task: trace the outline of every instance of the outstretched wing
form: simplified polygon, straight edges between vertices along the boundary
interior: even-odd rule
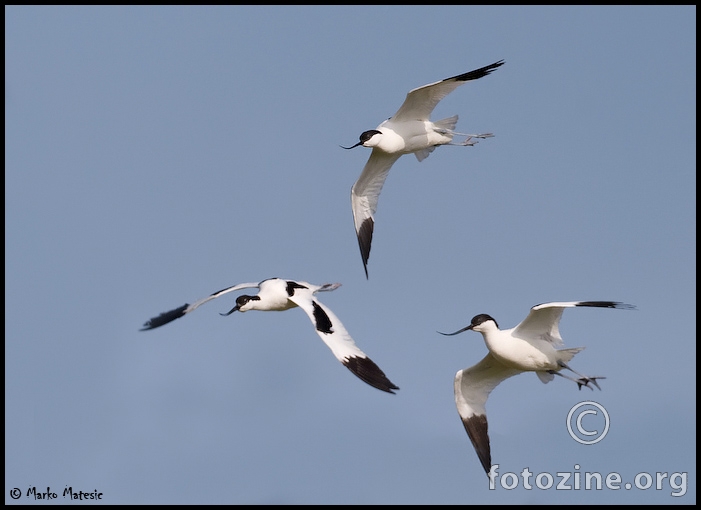
[[[504,64],[503,59],[490,65],[465,73],[449,78],[413,89],[407,95],[405,101],[392,118],[393,121],[414,120],[428,121],[431,113],[439,102],[451,92],[467,81],[478,79],[487,75],[497,68]]]
[[[574,307],[593,307],[627,309],[634,309],[635,306],[623,303],[610,301],[576,301],[572,302],[555,302],[543,303],[532,307],[528,315],[519,325],[514,328],[514,336],[536,337],[549,342],[556,346],[560,346],[564,344],[559,331],[559,323],[563,312],[565,308]]]
[[[355,228],[366,275],[368,279],[367,263],[369,256],[374,228],[374,213],[376,212],[379,196],[390,169],[401,154],[389,154],[374,148],[360,176],[353,186],[351,192],[351,202]]]
[[[148,330],[156,328],[166,324],[191,312],[200,306],[209,301],[228,293],[246,288],[258,288],[260,283],[242,283],[221,290],[214,293],[191,304],[187,304],[172,310],[163,313],[146,321],[140,331]]]
[[[294,294],[288,298],[306,312],[320,337],[331,350],[336,358],[354,374],[368,384],[380,390],[391,393],[399,388],[390,381],[379,367],[361,350],[357,346],[337,316],[329,309],[315,298],[309,289],[295,289]]]
[[[455,400],[457,409],[466,431],[486,473],[491,470],[491,455],[485,404],[490,393],[496,386],[506,379],[520,373],[520,370],[506,367],[494,358],[491,353],[471,368],[457,371],[454,382]]]

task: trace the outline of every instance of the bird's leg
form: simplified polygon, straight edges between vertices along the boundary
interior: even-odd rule
[[[451,142],[446,145],[465,146],[473,146],[478,143],[478,140],[474,140],[472,139],[478,137],[478,135],[462,135],[468,137],[462,142],[456,142],[458,143],[452,142]]]
[[[553,372],[577,383],[580,390],[583,385],[592,389],[589,385],[590,382],[600,390],[601,389],[596,381],[598,379],[604,379],[607,377],[601,376],[586,376],[576,371],[560,360],[558,363],[561,367],[570,371],[574,373],[579,376],[579,379],[574,379],[563,375],[558,372]]]
[[[453,132],[452,135],[454,136],[458,135],[468,137],[462,142],[455,143],[451,143],[448,145],[470,146],[474,146],[479,141],[473,139],[477,138],[482,139],[491,137],[495,136],[491,133],[481,134],[471,134],[457,133]]]
[[[548,370],[547,372],[551,374],[560,376],[567,379],[577,383],[580,390],[582,386],[584,386],[588,387],[593,390],[594,389],[589,386],[588,385],[588,381],[585,382],[583,379],[575,379],[573,378],[560,373],[560,372],[553,370]]]
[[[440,133],[445,134],[449,134],[455,136],[464,136],[472,138],[478,138],[483,139],[492,137],[496,136],[492,133],[476,134],[462,133],[451,130],[436,130]]]
[[[448,132],[454,136],[465,136],[469,138],[465,141],[469,141],[472,138],[476,138],[483,139],[492,137],[496,136],[492,133],[476,134],[471,134],[461,133],[453,131]]]

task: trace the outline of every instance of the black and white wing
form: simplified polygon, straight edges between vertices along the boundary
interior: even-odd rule
[[[391,119],[394,121],[406,121],[419,120],[428,121],[431,113],[439,102],[451,92],[467,81],[478,79],[490,74],[494,70],[504,64],[503,59],[490,65],[462,74],[413,89],[407,95],[403,104]]]
[[[390,381],[379,367],[361,350],[357,347],[354,341],[339,319],[333,312],[314,297],[312,291],[304,288],[295,289],[293,295],[288,298],[306,312],[320,337],[331,350],[336,358],[354,374],[368,384],[380,390],[390,393],[400,389]]]
[[[185,304],[175,309],[163,313],[148,320],[140,330],[141,331],[153,329],[166,324],[191,312],[200,306],[207,302],[230,292],[248,288],[258,288],[260,283],[242,283],[221,290],[214,293],[191,304]]]
[[[491,455],[485,404],[491,391],[504,380],[520,373],[520,370],[506,367],[494,358],[490,352],[478,363],[471,367],[457,372],[454,381],[455,400],[457,409],[466,431],[486,473],[491,470]]]
[[[574,301],[570,302],[552,302],[539,304],[532,307],[527,317],[518,325],[514,329],[514,336],[530,338],[536,337],[549,342],[556,346],[560,346],[564,344],[559,331],[559,323],[563,312],[565,308],[576,307],[592,307],[626,309],[634,309],[635,306],[623,303],[610,301]]]
[[[360,176],[353,186],[351,192],[351,202],[355,228],[366,276],[368,277],[367,264],[369,257],[374,227],[374,213],[376,212],[379,196],[390,169],[402,154],[388,154],[374,148]]]

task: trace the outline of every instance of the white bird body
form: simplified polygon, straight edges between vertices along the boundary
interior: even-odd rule
[[[635,306],[611,301],[546,302],[532,307],[528,316],[515,328],[500,330],[496,321],[490,315],[482,314],[473,317],[470,325],[448,335],[455,335],[464,331],[471,330],[481,333],[489,352],[480,362],[469,368],[458,371],[455,376],[454,387],[456,407],[468,435],[477,453],[485,472],[489,474],[491,467],[491,454],[485,405],[491,391],[504,380],[527,371],[535,372],[543,383],[547,383],[557,375],[576,382],[579,388],[592,384],[600,389],[596,380],[605,377],[583,376],[569,367],[568,362],[584,347],[555,349],[563,344],[559,329],[559,322],[565,307],[593,307],[631,309]],[[577,380],[561,373],[564,368],[580,376]]]
[[[275,278],[262,281],[257,285],[259,289],[256,300],[251,299],[237,309],[237,311],[244,312],[252,310],[265,311],[284,311],[299,306],[291,297],[287,295],[286,289],[287,281]],[[304,292],[306,299],[320,290],[322,286],[313,285],[306,282],[296,282],[301,286],[305,287]],[[303,294],[301,289],[294,293],[299,297]],[[236,287],[242,288],[238,284]],[[324,290],[332,290],[328,288]]]
[[[573,349],[565,349],[559,350],[555,349],[552,343],[540,338],[523,338],[514,333],[516,328],[505,330],[499,330],[494,321],[488,321],[473,328],[473,330],[482,333],[486,345],[492,355],[505,366],[522,371],[535,371],[558,370],[562,368],[559,362],[567,362],[573,357],[567,354]],[[574,348],[580,350],[584,348]]]
[[[363,146],[375,148],[389,154],[405,154],[416,153],[417,160],[421,161],[429,155],[421,153],[428,148],[430,152],[438,146],[448,144],[453,141],[453,135],[450,131],[455,125],[447,129],[439,126],[428,120],[417,120],[398,122],[391,118],[378,125],[376,129],[383,136],[375,136],[369,139]],[[457,120],[457,116],[439,122],[439,125],[447,120]]]
[[[491,65],[416,88],[408,93],[403,104],[393,116],[383,122],[375,129],[363,132],[358,143],[346,149],[362,146],[372,148],[372,152],[360,176],[353,186],[351,192],[351,202],[356,232],[366,275],[368,277],[367,265],[374,227],[374,215],[376,211],[379,195],[391,167],[401,155],[413,153],[420,162],[439,146],[444,145],[471,146],[478,142],[473,138],[484,138],[493,137],[491,133],[469,135],[454,131],[458,119],[457,115],[433,122],[429,118],[439,101],[465,82],[478,79],[489,74],[504,63],[503,60]],[[463,142],[454,143],[453,139],[456,135],[467,136]]]
[[[258,288],[259,292],[256,296],[244,295],[238,296],[235,307],[224,315],[228,315],[236,311],[244,312],[252,310],[267,311],[283,311],[297,307],[301,308],[311,320],[319,336],[330,349],[337,359],[363,381],[378,389],[390,393],[399,388],[390,381],[383,372],[363,351],[359,349],[346,329],[335,314],[315,297],[316,292],[336,290],[341,283],[315,285],[307,282],[276,278],[270,278],[257,283],[243,283],[226,288],[197,301],[163,313],[145,323],[141,331],[157,328],[191,312],[206,302],[231,292],[247,288]]]

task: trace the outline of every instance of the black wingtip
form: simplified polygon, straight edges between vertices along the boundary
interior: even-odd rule
[[[399,387],[395,385],[389,380],[381,369],[368,357],[355,357],[347,358],[343,363],[349,370],[366,383],[380,390],[388,393],[395,394],[394,390],[399,390]]]
[[[474,415],[468,418],[462,419],[463,424],[477,454],[480,462],[488,476],[491,469],[491,454],[486,415]]]
[[[581,307],[597,307],[606,308],[625,309],[632,310],[636,309],[636,306],[620,302],[612,301],[581,301],[576,304],[576,306]]]
[[[145,322],[143,326],[139,331],[151,330],[166,324],[184,315],[186,309],[190,306],[187,303],[182,306],[178,308],[162,313],[156,317],[152,318],[146,322]]]
[[[505,63],[504,59],[502,59],[490,65],[486,66],[482,69],[486,71],[488,75],[491,72],[501,66]]]
[[[367,218],[361,225],[357,233],[357,236],[362,259],[366,276],[366,279],[369,279],[367,264],[369,257],[374,227],[374,222],[373,218]]]
[[[489,65],[454,77],[449,79],[454,79],[458,81],[466,81],[478,79],[488,75],[496,69],[504,64],[504,59]]]

